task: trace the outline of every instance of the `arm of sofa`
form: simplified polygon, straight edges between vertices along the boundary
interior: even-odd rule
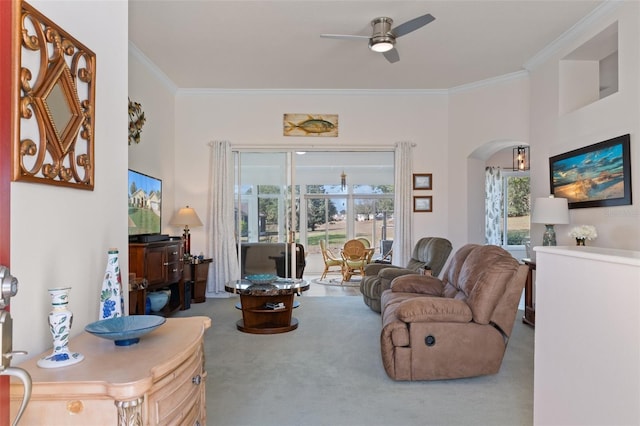
[[[387,268],[391,267],[391,266],[387,264],[383,264],[371,263],[365,266],[365,276],[376,276],[383,268]]]
[[[443,295],[444,285],[440,279],[427,275],[413,275],[405,275],[395,278],[391,283],[391,289],[393,292],[414,293],[430,296],[435,296],[439,297]]]
[[[386,280],[391,281],[397,277],[404,275],[418,275],[418,272],[415,270],[403,268],[396,266],[383,265],[387,267],[385,267],[380,270],[378,274],[380,278]]]
[[[425,322],[448,322],[467,323],[471,321],[473,316],[470,307],[463,301],[455,299],[434,297],[416,297],[405,300],[399,303],[395,313],[396,317],[400,320],[406,323]]]

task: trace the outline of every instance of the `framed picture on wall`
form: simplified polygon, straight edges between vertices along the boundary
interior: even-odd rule
[[[432,174],[430,173],[428,174],[413,174],[413,190],[432,190]]]
[[[413,212],[432,212],[432,196],[413,196]]]
[[[577,208],[628,205],[632,204],[630,157],[630,134],[621,136],[571,151],[566,153],[550,157],[549,162],[551,192],[555,197],[567,198],[569,209]]]

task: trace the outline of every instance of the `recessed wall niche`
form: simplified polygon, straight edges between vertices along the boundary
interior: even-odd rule
[[[617,21],[560,60],[559,65],[559,114],[565,114],[597,101],[618,91],[618,24]]]

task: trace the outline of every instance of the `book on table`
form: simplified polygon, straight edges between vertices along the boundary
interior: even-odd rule
[[[282,302],[268,302],[265,304],[265,308],[272,310],[283,309],[285,308],[285,304]]]

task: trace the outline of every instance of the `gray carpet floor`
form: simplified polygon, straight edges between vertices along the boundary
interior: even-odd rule
[[[500,372],[496,375],[467,379],[426,382],[395,382],[387,377],[381,362],[379,341],[380,315],[373,312],[356,296],[328,297],[303,297],[298,298],[302,305],[293,311],[300,324],[299,328],[291,332],[277,335],[253,335],[237,331],[235,325],[242,313],[234,308],[239,298],[209,299],[204,303],[191,305],[191,309],[180,312],[178,316],[206,315],[212,318],[212,327],[206,332],[205,343],[207,378],[207,425],[229,426],[276,425],[282,426],[346,425],[531,425],[533,421],[533,383],[534,329],[522,324],[520,311]]]

